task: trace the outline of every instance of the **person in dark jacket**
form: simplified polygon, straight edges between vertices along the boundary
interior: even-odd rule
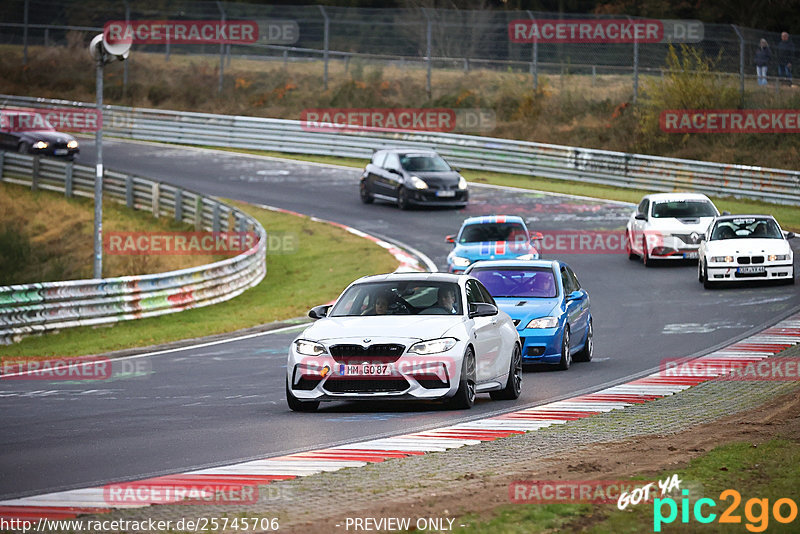
[[[770,49],[766,40],[762,38],[760,41],[759,47],[755,53],[754,61],[756,68],[758,80],[758,85],[767,85],[767,69],[772,55]]]
[[[781,41],[777,46],[778,75],[788,81],[788,84],[791,88],[792,82],[792,65],[795,54],[795,46],[789,38],[789,34],[786,32],[781,33]]]

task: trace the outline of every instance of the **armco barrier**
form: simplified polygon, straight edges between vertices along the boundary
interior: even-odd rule
[[[95,325],[160,315],[213,304],[233,298],[261,281],[266,273],[266,232],[258,221],[237,209],[210,198],[166,184],[106,170],[103,182],[104,197],[137,209],[151,211],[155,216],[174,217],[177,221],[194,224],[196,230],[256,232],[260,239],[251,249],[237,256],[206,265],[164,273],[113,278],[52,282],[5,286],[0,286],[0,344],[9,344],[26,335],[76,326]],[[7,152],[0,152],[0,181],[61,192],[67,195],[93,198],[95,168],[74,163]]]
[[[716,195],[755,199],[781,204],[800,205],[800,172],[752,166],[723,164],[493,138],[458,134],[399,131],[373,131],[334,133],[303,130],[300,121],[108,106],[104,110],[104,132],[122,138],[208,146],[271,150],[281,152],[367,158],[375,149],[397,146],[434,148],[455,165],[465,168],[569,180],[656,191],[690,190]],[[93,107],[87,103],[0,95],[0,105],[28,107]]]

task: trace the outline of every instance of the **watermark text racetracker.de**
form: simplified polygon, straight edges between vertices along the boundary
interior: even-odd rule
[[[101,356],[72,356],[41,358],[21,357],[3,357],[0,361],[0,381],[13,380],[17,381],[26,380],[61,381],[89,381],[146,377],[152,374],[152,365],[150,359],[112,359]]]
[[[664,43],[673,42],[696,43],[703,40],[704,30],[702,22],[695,20],[618,19],[518,19],[510,22],[508,28],[509,39],[515,43],[618,43]]]
[[[308,108],[301,112],[301,127],[304,131],[321,132],[394,131],[399,130],[440,132],[469,131],[488,132],[496,127],[496,116],[493,110],[477,108],[459,108],[455,109],[445,108]]]
[[[57,130],[71,132],[95,132],[103,127],[102,114],[95,109],[83,108],[2,108],[0,112],[0,130],[16,132]]]
[[[109,231],[103,234],[103,247],[106,254],[113,255],[222,255],[233,256],[245,253],[254,253],[259,238],[257,233],[252,232],[128,232]],[[295,232],[269,232],[266,238],[267,254],[295,254],[298,249],[298,237]]]
[[[800,110],[794,109],[716,109],[712,110],[679,109],[662,111],[660,115],[660,129],[667,133],[800,133]]]
[[[249,20],[137,20],[128,22],[121,20],[114,20],[106,23],[103,32],[105,41],[110,44],[248,44],[255,43],[259,38],[259,26],[257,22]]]
[[[800,358],[792,357],[767,358],[756,361],[744,359],[739,360],[709,356],[688,360],[684,358],[665,359],[661,361],[660,370],[660,375],[664,377],[717,378],[724,380],[759,381],[800,381]]]

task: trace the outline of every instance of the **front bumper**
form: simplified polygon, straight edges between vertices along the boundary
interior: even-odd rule
[[[712,282],[725,282],[761,280],[790,280],[794,275],[793,265],[790,263],[777,263],[775,264],[752,265],[722,264],[706,264],[706,271],[707,279]],[[752,269],[742,269],[747,267],[763,267],[763,270],[759,269],[759,272],[744,272]]]
[[[306,401],[364,400],[372,399],[389,400],[406,400],[410,399],[435,400],[453,396],[458,389],[463,357],[464,345],[460,342],[447,352],[428,356],[422,356],[405,353],[393,361],[377,358],[335,358],[329,355],[311,357],[297,354],[292,347],[287,366],[289,387],[296,398]],[[374,366],[390,366],[391,371],[380,375],[366,375],[351,372],[353,365],[362,367],[364,363]]]
[[[522,357],[524,363],[541,363],[556,364],[560,362],[561,356],[561,348],[563,333],[563,327],[559,327],[546,329],[523,329],[518,331],[522,345]]]
[[[434,206],[443,207],[454,206],[463,207],[467,205],[469,197],[469,190],[450,190],[446,191],[455,194],[451,197],[447,197],[439,196],[438,193],[442,193],[443,190],[427,189],[421,190],[408,190],[408,197],[409,204],[416,205]]]

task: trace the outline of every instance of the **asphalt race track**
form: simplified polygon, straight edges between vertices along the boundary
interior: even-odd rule
[[[591,296],[595,334],[595,361],[575,364],[569,371],[526,372],[519,401],[492,402],[483,394],[471,411],[450,412],[431,404],[389,403],[380,406],[349,403],[324,403],[317,414],[290,413],[284,399],[286,350],[299,329],[128,360],[147,373],[142,377],[99,382],[3,381],[0,393],[2,399],[0,447],[0,499],[201,468],[420,429],[554,400],[656,368],[661,360],[701,353],[773,322],[800,306],[798,286],[745,287],[706,291],[697,281],[695,264],[666,265],[648,269],[620,253],[584,254],[559,255],[572,266]],[[443,270],[450,247],[443,238],[456,232],[465,216],[485,214],[521,214],[532,230],[619,230],[633,208],[615,203],[485,188],[472,188],[470,205],[462,210],[414,210],[405,212],[386,204],[361,205],[357,191],[358,171],[217,152],[105,140],[105,167],[175,184],[206,194],[271,205],[339,222],[382,237],[400,241],[425,253]],[[94,164],[94,144],[84,139],[80,163]],[[795,252],[800,248],[799,239],[792,241]]]

